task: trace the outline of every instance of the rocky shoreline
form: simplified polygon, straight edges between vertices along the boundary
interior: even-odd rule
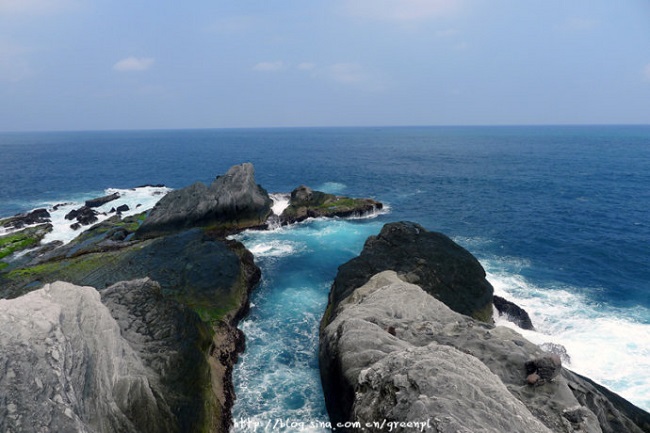
[[[408,422],[429,422],[424,432],[608,432],[650,432],[650,415],[607,389],[563,367],[560,354],[544,351],[509,328],[496,327],[485,313],[484,303],[492,298],[492,290],[479,263],[466,251],[441,234],[428,231],[415,223],[399,222],[385,225],[380,234],[369,238],[359,256],[341,266],[330,293],[328,309],[321,322],[320,345],[320,368],[327,408],[333,424],[347,422],[367,426],[367,432],[387,431],[372,421],[387,420],[397,427],[391,431],[409,431]],[[530,325],[510,303],[504,310],[525,326]]]
[[[116,206],[115,215],[82,231],[71,243],[41,243],[53,228],[46,208],[0,220],[5,234],[0,235],[0,364],[7,367],[0,371],[0,430],[10,432],[60,431],[173,433],[191,431],[228,432],[233,424],[231,410],[235,398],[231,374],[246,341],[237,324],[248,312],[250,294],[262,277],[251,253],[239,242],[227,237],[244,229],[266,229],[321,217],[348,217],[373,213],[384,206],[375,200],[333,196],[301,185],[291,192],[287,206],[275,216],[269,194],[255,182],[253,165],[247,163],[233,167],[208,186],[198,183],[168,193],[149,211],[123,218]],[[493,326],[493,310],[525,329],[535,328],[525,310],[495,295],[478,260],[443,234],[430,232],[414,222],[387,223],[378,235],[368,238],[360,255],[339,267],[320,326],[320,368],[326,404],[332,423],[351,422],[369,426],[363,431],[388,431],[377,420],[389,421],[392,431],[410,431],[409,422],[431,432],[650,432],[650,415],[605,388],[562,367],[562,347],[533,345],[511,329]],[[78,213],[91,217],[72,224],[92,224],[96,206],[119,201],[119,193],[87,201]]]
[[[69,243],[40,244],[45,234],[52,230],[46,210],[0,220],[9,233],[0,237],[0,311],[4,329],[0,334],[3,350],[0,354],[0,363],[13,366],[0,374],[0,431],[76,431],[175,432],[196,431],[227,432],[232,425],[231,410],[234,399],[231,370],[246,342],[236,325],[249,309],[249,295],[261,277],[251,253],[240,243],[225,237],[248,228],[263,229],[268,228],[272,202],[267,192],[255,183],[253,166],[247,163],[235,166],[208,186],[198,183],[166,194],[151,211],[124,218],[119,213],[87,229]],[[304,200],[305,187],[296,188],[288,206],[309,216],[346,216],[381,208],[381,203],[327,195],[316,191],[311,193],[325,200],[314,201]],[[46,326],[36,315],[17,316],[30,308],[25,299],[36,298],[43,311],[69,311],[64,315],[54,314]],[[102,318],[102,329],[114,329],[106,342],[106,334],[84,332],[87,309]],[[118,200],[119,195],[113,194],[88,201],[81,209],[91,217],[74,224],[91,224],[95,206]],[[52,342],[54,348],[43,354],[44,363],[29,364],[30,354],[37,353],[43,340]],[[14,336],[44,324],[44,333],[24,341]],[[98,347],[123,353],[107,359],[93,355]],[[276,217],[288,225],[305,218],[284,213]],[[92,395],[84,392],[86,379],[100,382]],[[67,370],[70,360],[74,360],[75,370]],[[36,411],[38,405],[47,406],[47,410]],[[76,346],[66,345],[65,341],[76,341]],[[34,393],[33,379],[40,383]],[[67,299],[80,300],[68,306]]]

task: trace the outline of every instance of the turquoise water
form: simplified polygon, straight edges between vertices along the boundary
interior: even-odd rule
[[[315,221],[270,233],[244,233],[241,238],[255,253],[263,272],[263,282],[253,297],[254,308],[241,326],[248,335],[248,348],[235,372],[238,398],[234,412],[240,416],[266,420],[290,417],[309,421],[325,418],[319,391],[315,347],[316,329],[337,267],[360,251],[367,236],[376,233],[386,221],[411,220],[447,234],[479,258],[498,294],[508,297],[528,309],[539,332],[525,336],[536,342],[552,341],[565,345],[573,362],[569,367],[600,382],[646,409],[650,407],[650,126],[544,126],[520,127],[320,128],[0,134],[0,216],[54,203],[101,195],[109,188],[127,188],[147,183],[162,183],[175,189],[199,180],[207,183],[236,163],[254,162],[257,181],[271,192],[288,192],[300,184],[345,195],[372,197],[390,205],[390,212],[372,219],[349,221]]]

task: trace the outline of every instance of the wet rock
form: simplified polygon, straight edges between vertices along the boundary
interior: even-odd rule
[[[531,330],[535,330],[529,315],[525,310],[514,303],[496,295],[493,295],[493,303],[500,316],[505,316],[506,319],[514,323],[522,329]]]
[[[85,206],[89,208],[92,208],[99,207],[107,203],[117,199],[120,197],[120,194],[117,192],[112,194],[88,200],[85,202]]]
[[[18,215],[0,220],[0,226],[11,229],[21,229],[30,225],[47,223],[51,221],[51,215],[46,209],[40,208],[42,209],[36,209],[30,212]]]

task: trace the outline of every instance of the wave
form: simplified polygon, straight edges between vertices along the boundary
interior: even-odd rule
[[[489,280],[493,286],[496,294],[514,302],[526,310],[530,316],[536,331],[526,331],[505,320],[498,319],[497,324],[513,328],[535,344],[551,343],[563,345],[570,359],[567,367],[602,384],[645,410],[650,410],[650,322],[650,310],[639,306],[631,309],[622,309],[594,302],[582,294],[587,292],[584,288],[553,284],[546,287],[534,284],[524,277],[502,268],[503,258],[483,261]],[[515,260],[515,267],[526,266],[527,260]]]
[[[70,242],[82,232],[84,228],[76,230],[70,227],[73,221],[64,218],[68,213],[85,205],[85,201],[100,196],[107,196],[117,193],[120,197],[93,209],[97,212],[98,224],[116,214],[114,208],[123,205],[128,205],[128,210],[121,212],[122,217],[138,214],[150,209],[166,194],[172,189],[160,186],[145,186],[129,189],[108,188],[99,194],[80,194],[66,201],[53,201],[33,203],[32,209],[46,208],[50,214],[51,223],[54,229],[44,237],[42,244],[54,241],[60,241],[64,243]],[[9,230],[4,230],[0,235],[9,233]]]

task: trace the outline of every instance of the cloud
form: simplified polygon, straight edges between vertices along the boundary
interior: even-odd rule
[[[267,62],[260,62],[254,65],[252,69],[256,71],[269,72],[273,72],[282,70],[286,68],[286,65],[281,61],[274,61],[270,62],[266,61]]]
[[[31,15],[36,14],[46,14],[68,9],[72,7],[75,2],[72,0],[0,0],[0,15],[5,14],[10,15],[23,14],[27,14]]]
[[[139,71],[144,71],[150,68],[154,64],[155,60],[154,58],[147,58],[143,57],[141,58],[137,58],[132,56],[120,60],[113,65],[113,69],[120,72]]]
[[[359,17],[387,21],[396,21],[400,22],[417,21],[425,20],[449,15],[457,12],[461,6],[462,0],[344,0],[344,8],[348,14]]]

